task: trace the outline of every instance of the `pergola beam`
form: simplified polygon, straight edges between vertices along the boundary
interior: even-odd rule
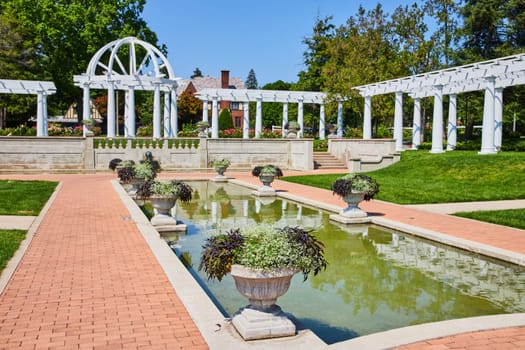
[[[328,94],[321,92],[293,91],[269,90],[259,90],[237,89],[203,89],[196,93],[196,96],[203,101],[216,98],[220,101],[245,102],[257,102],[258,99],[262,99],[263,102],[300,103],[298,102],[308,103],[323,104],[327,98]]]
[[[497,59],[451,68],[426,73],[412,76],[359,86],[354,88],[360,91],[363,96],[371,96],[392,93],[399,91],[410,93],[427,89],[431,89],[435,86],[439,85],[444,86],[459,84],[460,85],[465,82],[482,81],[484,77],[492,76],[497,77],[525,71],[525,54],[518,54]]]
[[[0,93],[13,94],[33,94],[44,93],[47,95],[56,93],[56,88],[53,82],[38,81],[24,80],[12,80],[0,79]]]

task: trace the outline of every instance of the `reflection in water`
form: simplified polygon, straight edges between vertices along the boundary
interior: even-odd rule
[[[326,246],[326,258],[329,263],[327,270],[303,283],[302,276],[294,277],[290,290],[277,301],[284,310],[291,313],[329,344],[358,336],[409,325],[465,317],[503,313],[525,312],[525,270],[517,266],[505,264],[389,230],[363,225],[340,225],[329,221],[327,213],[295,203],[279,199],[262,199],[251,196],[249,190],[238,186],[208,182],[194,182],[190,184],[196,191],[193,201],[187,204],[177,204],[177,217],[188,225],[188,234],[170,238],[178,253],[185,252],[196,267],[200,258],[201,247],[206,236],[235,227],[241,227],[263,222],[274,224],[279,227],[300,225],[304,228],[314,230],[316,235]],[[203,272],[191,271],[215,298],[225,313],[232,314],[248,302],[236,290],[230,275],[220,282],[208,281]]]

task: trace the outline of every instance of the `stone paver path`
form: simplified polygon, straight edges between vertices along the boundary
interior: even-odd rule
[[[59,177],[63,182],[62,188],[39,228],[18,268],[0,298],[0,349],[201,349],[206,349],[207,345],[171,286],[164,273],[112,187],[109,180],[115,176],[93,176],[70,175]]]

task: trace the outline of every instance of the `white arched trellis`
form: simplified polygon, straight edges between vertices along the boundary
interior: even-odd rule
[[[402,98],[404,93],[408,93],[414,100],[413,131],[412,144],[417,148],[420,139],[422,127],[420,123],[420,98],[434,96],[434,106],[432,136],[432,153],[438,153],[443,152],[443,109],[442,105],[443,95],[450,95],[449,114],[447,129],[447,150],[455,149],[457,135],[456,112],[457,95],[469,91],[485,90],[485,98],[483,120],[482,145],[479,154],[491,154],[496,153],[501,145],[502,133],[502,94],[505,87],[525,84],[525,54],[518,54],[497,59],[401,78],[356,87],[365,99],[363,131],[364,138],[371,138],[371,100],[372,96],[390,93],[396,93],[394,125],[394,136],[396,140],[396,147],[397,151],[402,151]]]
[[[56,88],[53,82],[20,80],[0,80],[0,93],[7,94],[33,94],[37,95],[37,136],[47,136],[47,95],[53,94],[56,92]]]
[[[292,91],[241,89],[203,89],[197,93],[197,97],[203,101],[203,120],[208,122],[208,102],[212,100],[212,119],[211,124],[212,134],[212,138],[218,138],[218,101],[244,102],[244,111],[243,138],[249,138],[249,113],[248,102],[256,102],[255,131],[255,138],[259,138],[262,132],[262,102],[278,102],[283,103],[283,112],[282,129],[288,122],[288,103],[298,103],[298,122],[300,126],[300,131],[298,135],[300,137],[304,128],[303,109],[303,103],[311,103],[320,105],[320,115],[319,134],[321,139],[325,139],[325,112],[324,105],[327,99],[327,94],[322,92]],[[342,107],[339,101],[338,116],[338,125],[342,126]],[[337,132],[342,132],[342,127],[340,127]]]
[[[126,90],[125,117],[125,137],[135,137],[135,105],[134,90],[147,90],[154,91],[153,124],[153,138],[161,138],[161,92],[164,92],[164,108],[163,137],[176,137],[178,128],[177,121],[177,98],[176,91],[177,83],[172,68],[167,59],[156,47],[135,37],[126,37],[109,43],[100,49],[92,58],[84,74],[74,76],[75,85],[83,88],[83,119],[90,119],[90,109],[89,105],[90,89],[107,89],[108,93],[107,111],[107,135],[110,139],[116,136],[115,90]],[[139,56],[144,56],[139,61]]]

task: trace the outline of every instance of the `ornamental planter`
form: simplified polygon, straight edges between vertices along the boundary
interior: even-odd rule
[[[298,270],[287,268],[282,268],[270,270],[265,270],[255,269],[239,265],[232,265],[231,273],[238,291],[249,300],[251,308],[262,311],[271,312],[276,306],[277,298],[285,294],[290,286],[291,279]]]
[[[226,176],[224,174],[228,167],[229,166],[216,166],[215,169],[218,175],[213,178],[212,181],[219,182],[225,182],[228,180]]]
[[[271,187],[271,183],[274,181],[275,177],[276,176],[272,174],[262,173],[259,176],[259,180],[264,184],[258,190],[253,192],[256,196],[274,196],[276,195],[275,190]]]
[[[234,264],[231,268],[231,273],[238,291],[249,300],[250,304],[245,308],[238,311],[232,319],[232,323],[242,337],[246,340],[291,336],[295,335],[295,325],[283,312],[281,308],[276,304],[277,298],[285,294],[289,288],[293,275],[299,271],[289,268],[281,268],[269,270],[254,269],[249,267]]]
[[[346,202],[348,206],[341,211],[339,215],[350,218],[360,218],[367,217],[367,213],[358,207],[359,203],[364,200],[365,192],[353,192],[341,198]]]
[[[155,210],[155,215],[151,219],[152,225],[157,226],[176,225],[177,223],[176,219],[170,215],[170,211],[175,205],[177,197],[175,196],[168,196],[152,195],[150,198],[151,204]]]
[[[139,186],[145,182],[145,178],[140,178],[136,177],[131,179],[130,179],[129,183],[131,186],[132,187],[128,190],[128,194],[131,196],[135,196],[137,194],[138,188]]]

